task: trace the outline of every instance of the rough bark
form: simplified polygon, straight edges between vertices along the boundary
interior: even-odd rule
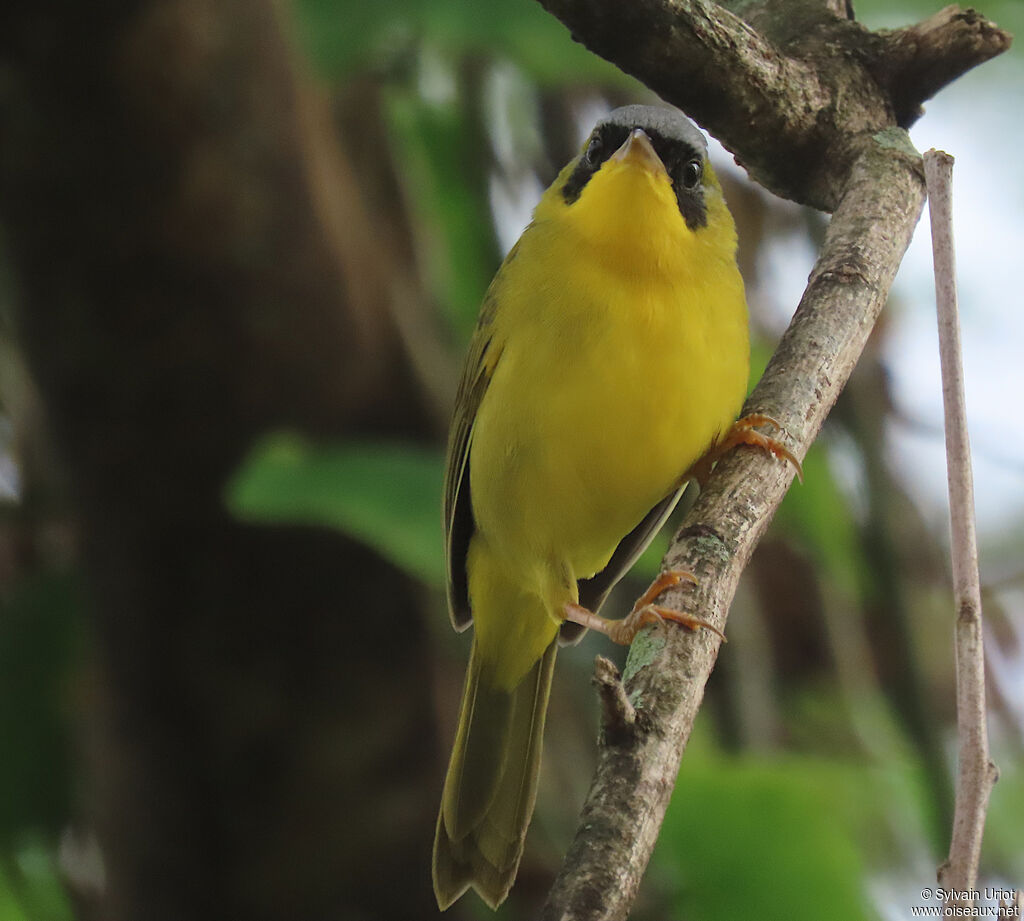
[[[676,104],[723,141],[756,180],[779,194],[834,212],[821,253],[793,321],[744,411],[767,413],[783,424],[789,446],[802,458],[848,378],[868,338],[919,217],[924,199],[922,163],[904,131],[928,96],[969,68],[1006,49],[1011,38],[976,14],[951,9],[905,31],[872,34],[825,3],[803,0],[732,3],[744,19],[704,0],[642,0],[625,6],[612,0],[540,0],[573,30],[574,36]],[[542,912],[545,920],[626,918],[651,854],[720,642],[713,633],[650,629],[631,648],[624,683],[632,713],[599,668],[604,725],[595,774],[575,838]],[[748,448],[724,458],[664,558],[665,568],[692,570],[701,582],[694,590],[670,592],[662,599],[723,627],[740,575],[794,476],[789,466]]]
[[[419,791],[435,783],[427,653],[417,588],[373,554],[327,531],[244,526],[227,516],[221,496],[226,478],[257,436],[280,425],[327,437],[370,431],[417,435],[425,418],[389,307],[392,270],[331,137],[322,106],[297,76],[271,2],[175,0],[108,4],[11,4],[0,23],[0,206],[17,284],[20,335],[73,487],[95,637],[97,692],[88,733],[94,776],[87,799],[102,838],[108,885],[99,915],[108,919],[218,918],[424,917],[432,908],[428,868],[434,804]],[[407,885],[390,884],[395,867],[410,875]]]
[[[541,0],[542,5],[564,22],[580,42],[634,76],[687,113],[718,138],[762,185],[782,196],[828,211],[836,206],[860,147],[858,139],[894,125],[907,128],[920,115],[922,102],[965,71],[1007,49],[1011,37],[973,11],[950,7],[920,24],[901,30],[873,33],[820,0],[738,0],[720,5],[706,0],[639,0],[626,4],[611,0]]]

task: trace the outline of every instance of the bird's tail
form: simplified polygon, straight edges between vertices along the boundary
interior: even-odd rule
[[[446,909],[472,885],[492,909],[505,900],[515,878],[536,797],[543,732],[558,640],[552,642],[538,661],[511,690],[496,687],[481,659],[474,639],[460,710],[457,734],[447,774],[436,831],[433,856],[433,881],[439,908]]]

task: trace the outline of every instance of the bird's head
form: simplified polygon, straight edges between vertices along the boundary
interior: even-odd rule
[[[735,252],[735,228],[707,154],[707,141],[693,122],[675,110],[632,104],[612,111],[595,126],[578,156],[564,168],[534,213],[537,220],[558,220],[572,227],[592,246],[642,261],[652,255],[658,262],[699,245],[732,260]]]

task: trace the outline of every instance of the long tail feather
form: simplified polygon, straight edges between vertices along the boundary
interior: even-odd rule
[[[434,889],[440,909],[446,909],[472,885],[490,907],[495,908],[505,899],[516,875],[536,797],[544,725],[557,645],[556,640],[511,692],[493,686],[480,663],[475,644],[467,673],[456,739],[446,779],[436,830],[433,863]]]

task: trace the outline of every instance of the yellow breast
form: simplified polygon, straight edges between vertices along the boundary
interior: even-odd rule
[[[735,262],[735,230],[719,193],[709,204],[707,226],[690,231],[680,219],[667,178],[662,189],[648,172],[620,176],[601,170],[609,192],[568,207],[549,191],[501,278],[491,346],[500,357],[476,418],[471,455],[471,491],[477,528],[497,555],[542,595],[551,592],[552,581],[584,578],[604,567],[618,543],[728,428],[741,407],[748,376],[747,316],[742,283]]]

